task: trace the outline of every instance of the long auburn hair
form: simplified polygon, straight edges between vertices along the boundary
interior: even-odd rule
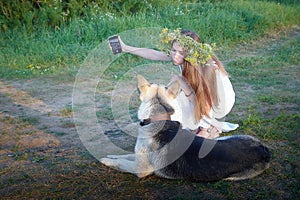
[[[200,120],[204,115],[209,116],[210,109],[214,106],[219,106],[219,99],[217,91],[217,87],[216,76],[215,72],[216,68],[212,66],[207,66],[203,67],[200,63],[198,66],[194,66],[188,61],[184,60],[183,65],[183,69],[182,74],[188,81],[195,92],[196,100],[194,107],[194,112],[196,120]],[[201,38],[194,32],[190,30],[181,30],[181,34],[192,38],[201,44]],[[218,69],[222,73],[227,76],[229,76],[225,69],[223,65],[215,55],[211,59],[217,63]]]

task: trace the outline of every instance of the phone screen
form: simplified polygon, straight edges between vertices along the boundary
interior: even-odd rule
[[[118,36],[113,36],[109,38],[109,42],[112,49],[112,52],[115,54],[121,53],[122,51],[122,49],[119,41]]]

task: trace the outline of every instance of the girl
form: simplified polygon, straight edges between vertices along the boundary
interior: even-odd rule
[[[178,108],[175,108],[176,112],[170,118],[182,123],[183,128],[189,129],[199,136],[212,139],[218,137],[222,131],[226,132],[235,130],[239,125],[221,121],[231,110],[235,101],[235,94],[228,75],[219,59],[213,54],[209,45],[201,43],[200,37],[194,32],[190,30],[183,30],[177,29],[173,33],[164,28],[159,38],[166,44],[170,44],[171,48],[167,52],[146,48],[140,48],[126,45],[119,36],[122,52],[130,53],[150,60],[171,61],[180,67],[181,75],[173,77],[172,80],[180,80],[181,90],[177,96]]]

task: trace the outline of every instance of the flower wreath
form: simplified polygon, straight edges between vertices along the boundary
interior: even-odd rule
[[[206,66],[205,65],[209,59],[213,56],[215,48],[215,44],[210,45],[205,43],[200,43],[195,40],[189,36],[182,35],[181,33],[181,29],[180,28],[173,30],[175,31],[171,31],[167,28],[163,28],[159,36],[161,44],[160,49],[161,50],[165,52],[169,55],[170,55],[170,51],[173,41],[177,41],[184,50],[186,56],[185,59],[193,65],[195,66],[199,64],[199,62],[202,66]]]

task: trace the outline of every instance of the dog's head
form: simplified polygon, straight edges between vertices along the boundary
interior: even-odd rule
[[[170,83],[166,86],[154,84],[150,84],[143,76],[139,75],[137,75],[138,84],[138,88],[140,95],[140,99],[142,102],[138,111],[138,116],[139,120],[148,119],[154,116],[164,114],[172,115],[174,113],[174,109],[173,107],[174,103],[179,91],[180,87],[179,81],[174,81]]]

